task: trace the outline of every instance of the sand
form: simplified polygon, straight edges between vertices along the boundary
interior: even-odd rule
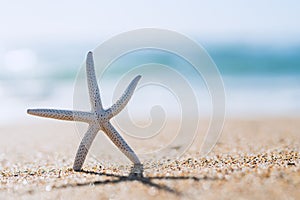
[[[150,163],[144,165],[143,177],[130,175],[131,165],[121,165],[103,166],[94,158],[89,156],[84,165],[84,172],[74,172],[72,168],[73,160],[79,141],[74,135],[75,129],[72,123],[43,120],[33,123],[23,123],[0,127],[0,177],[1,181],[0,188],[0,199],[168,199],[300,199],[300,118],[266,118],[262,119],[227,119],[222,135],[216,146],[210,154],[203,156],[195,151],[189,151],[180,158]]]

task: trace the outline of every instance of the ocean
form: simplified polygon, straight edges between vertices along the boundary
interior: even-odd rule
[[[300,115],[300,46],[295,45],[279,46],[266,45],[234,44],[211,45],[207,44],[205,48],[217,67],[223,80],[226,98],[226,117],[253,117],[278,116],[291,117]],[[52,44],[39,44],[30,49],[22,50],[17,55],[27,52],[27,57],[12,57],[16,59],[20,58],[20,62],[13,63],[6,60],[10,57],[3,52],[0,75],[0,124],[14,123],[15,120],[29,120],[33,117],[26,115],[26,108],[44,107],[73,109],[74,90],[77,90],[76,82],[79,69],[82,68],[86,52],[91,48],[92,44],[63,44],[58,47]],[[98,77],[103,98],[104,105],[108,107],[116,96],[114,92],[121,78],[138,66],[143,66],[146,70],[142,72],[149,85],[144,81],[141,88],[137,92],[137,96],[128,105],[134,115],[141,117],[148,115],[153,106],[160,105],[164,109],[170,109],[172,115],[182,113],[182,107],[179,103],[188,103],[188,99],[181,102],[180,96],[174,92],[185,94],[177,87],[183,83],[187,83],[194,93],[198,105],[199,117],[209,116],[212,110],[210,91],[208,91],[203,78],[195,76],[195,70],[189,68],[189,64],[177,56],[172,55],[165,52],[146,50],[132,55],[128,54],[117,59],[103,75]],[[180,81],[169,76],[174,72],[179,73]],[[124,84],[120,90],[124,89],[130,78]],[[152,79],[159,82],[150,84]],[[77,104],[74,108],[79,108],[82,106]],[[87,102],[83,107],[89,108]],[[21,67],[13,67],[19,63]],[[159,70],[165,66],[167,70]],[[23,65],[21,60],[28,63]],[[159,80],[164,79],[163,85]],[[172,112],[177,108],[179,112]],[[34,52],[33,59],[32,56],[30,52]]]

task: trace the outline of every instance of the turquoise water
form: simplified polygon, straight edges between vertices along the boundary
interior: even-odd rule
[[[277,115],[291,116],[300,115],[300,46],[272,46],[236,44],[229,45],[205,45],[207,51],[216,64],[222,76],[226,92],[227,112],[228,116]],[[18,116],[21,118],[29,118],[24,111],[29,107],[48,107],[69,108],[73,107],[73,97],[74,83],[77,73],[85,58],[85,54],[90,49],[89,45],[73,44],[73,46],[68,45],[54,46],[37,46],[32,49],[37,54],[38,62],[36,67],[30,70],[12,71],[5,69],[0,71],[0,108],[5,115],[0,116],[0,123],[13,120]],[[150,52],[150,55],[146,56],[149,52],[146,51],[131,57],[129,55],[120,61],[116,61],[115,66],[108,71],[108,79],[114,79],[120,76],[133,65],[138,65],[144,63],[155,62],[166,65],[171,66],[175,69],[181,69],[183,74],[187,79],[192,80],[195,73],[195,70],[189,68],[187,63],[176,56],[163,52]],[[209,99],[206,95],[199,103],[201,110],[205,113],[209,113]],[[101,85],[106,95],[111,90],[109,82]],[[193,89],[201,91],[206,88],[198,85]]]
[[[274,76],[293,75],[300,76],[300,46],[281,47],[259,46],[231,45],[227,46],[212,48],[214,47],[208,48],[208,51],[215,62],[219,68],[222,74],[226,75],[235,76],[242,76],[246,75],[259,76]]]
[[[231,44],[229,45],[207,45],[204,47],[217,65],[222,75],[231,76],[300,76],[300,45],[290,46],[251,45],[241,44]],[[0,80],[26,79],[27,78],[37,79],[68,80],[74,80],[80,66],[84,61],[86,52],[91,49],[90,46],[80,44],[66,45],[61,45],[49,46],[44,45],[42,46],[37,45],[33,47],[33,51],[36,52],[39,62],[34,70],[26,73],[11,72],[8,70],[0,70]],[[156,54],[155,60],[166,65],[170,65],[179,60],[174,60],[172,55],[161,54]],[[150,60],[144,59],[145,63]]]

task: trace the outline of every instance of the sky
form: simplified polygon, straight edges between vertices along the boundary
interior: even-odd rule
[[[172,30],[188,36],[203,45],[208,44],[238,43],[255,44],[265,44],[273,46],[300,46],[300,28],[299,24],[300,14],[300,1],[293,0],[281,1],[277,0],[269,1],[254,0],[250,1],[237,1],[233,0],[223,1],[174,1],[168,0],[160,1],[156,0],[150,1],[141,0],[121,1],[104,1],[94,0],[80,1],[70,0],[52,1],[46,0],[42,1],[34,0],[19,1],[15,0],[6,1],[0,0],[0,79],[3,74],[10,77],[12,73],[23,75],[25,71],[30,70],[39,74],[38,70],[45,72],[45,68],[51,69],[54,65],[57,71],[61,65],[65,65],[77,67],[84,58],[79,56],[117,34],[139,28],[152,27]]]
[[[167,0],[161,1],[147,1],[143,0],[125,1],[101,1],[97,0],[79,1],[70,0],[54,1],[47,1],[30,0],[22,1],[12,0],[8,1],[0,0],[0,23],[1,27],[0,36],[0,46],[6,46],[41,41],[63,41],[67,42],[78,41],[101,41],[119,33],[134,29],[146,27],[154,27],[174,30],[203,41],[221,42],[232,41],[275,43],[300,43],[300,28],[299,24],[300,14],[300,2],[296,0],[288,0],[284,1],[274,0],[270,1],[265,0],[239,1],[232,0],[224,1],[176,1]]]

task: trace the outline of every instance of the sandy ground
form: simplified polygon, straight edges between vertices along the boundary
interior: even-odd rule
[[[0,199],[167,199],[300,199],[300,118],[267,118],[253,120],[231,119],[226,121],[222,135],[216,146],[210,154],[203,156],[194,151],[189,151],[178,159],[172,159],[167,162],[161,161],[145,164],[143,177],[130,176],[130,165],[117,165],[107,166],[103,165],[90,155],[84,165],[84,172],[72,172],[73,159],[80,140],[75,135],[74,125],[71,123],[42,120],[34,124],[7,126],[0,127]]]

